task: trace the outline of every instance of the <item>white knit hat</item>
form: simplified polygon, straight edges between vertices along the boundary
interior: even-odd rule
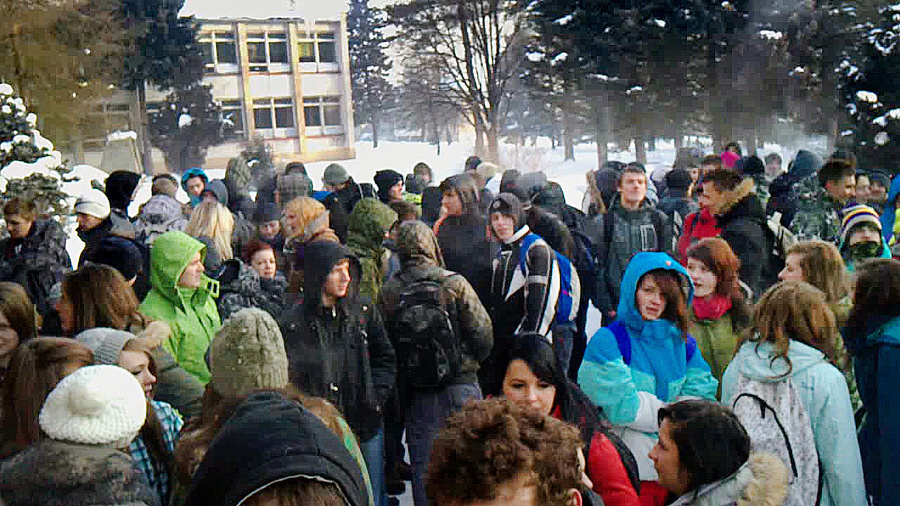
[[[147,402],[141,385],[131,373],[121,367],[109,365],[84,366],[61,380],[47,397],[39,415],[39,423],[43,432],[52,439],[76,443],[97,445],[115,443],[117,447],[123,447],[130,443],[144,424]]]
[[[101,219],[106,219],[110,214],[111,210],[109,201],[106,195],[102,192],[96,189],[91,189],[77,199],[74,209],[76,213],[85,214]]]

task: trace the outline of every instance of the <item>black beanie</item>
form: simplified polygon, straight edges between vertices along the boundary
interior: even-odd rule
[[[388,200],[388,190],[399,182],[402,182],[404,178],[399,172],[389,169],[377,171],[373,179],[378,188],[378,195],[381,200],[385,202]]]
[[[141,175],[128,171],[115,171],[108,176],[105,183],[105,193],[112,209],[126,210],[131,201],[131,197],[141,178]]]
[[[491,203],[488,209],[488,214],[499,213],[510,216],[514,219],[516,231],[525,223],[524,208],[519,198],[515,195],[511,193],[500,193]]]
[[[665,176],[666,188],[681,190],[687,190],[693,181],[689,171],[683,168],[679,168],[670,170]]]

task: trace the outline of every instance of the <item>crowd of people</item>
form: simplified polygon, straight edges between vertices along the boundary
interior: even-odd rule
[[[853,153],[838,151],[826,160],[802,150],[784,171],[779,154],[742,156],[740,145],[730,142],[719,155],[679,149],[674,165],[649,171],[641,164],[612,162],[589,174],[582,208],[568,206],[562,187],[539,172],[520,173],[470,156],[461,172],[438,182],[424,162],[406,176],[390,168],[376,172],[373,183],[357,183],[339,163],[327,166],[318,191],[301,163],[292,162],[250,196],[251,171],[241,159],[230,160],[223,180],[211,180],[201,168],[153,177],[152,196],[133,217],[127,213],[141,176],[114,171],[104,186],[79,197],[73,209],[85,248],[74,264],[66,252],[63,228],[30,201],[13,198],[2,207],[8,233],[0,248],[0,504],[289,505],[305,504],[387,506],[410,485],[415,506],[438,505],[894,505],[890,476],[900,468],[898,404],[891,392],[893,361],[900,356],[900,222],[896,217],[900,180],[857,168]],[[175,200],[180,186],[191,201]]]

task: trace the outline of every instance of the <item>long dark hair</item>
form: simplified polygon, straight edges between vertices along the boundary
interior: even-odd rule
[[[900,316],[900,304],[896,304],[900,297],[900,261],[892,259],[874,259],[862,263],[858,268],[858,276],[856,282],[852,306],[846,323],[845,342],[848,348],[852,352],[859,350],[866,337],[882,325],[891,319]]]
[[[133,324],[143,327],[147,326],[147,320],[138,310],[140,304],[134,291],[119,271],[112,267],[105,265],[88,263],[80,268],[66,274],[62,283],[63,295],[73,306],[74,326],[70,334],[74,335],[91,328],[106,327],[124,330]]]
[[[505,364],[500,364],[499,370],[505,373],[512,360],[521,360],[526,363],[533,374],[542,381],[555,386],[556,392],[552,410],[559,409],[561,419],[578,427],[584,441],[586,454],[596,431],[610,426],[599,415],[597,410],[579,387],[568,379],[559,366],[555,353],[547,338],[537,333],[523,333],[515,336],[513,343],[507,354],[508,359]]]
[[[749,459],[751,442],[746,430],[731,410],[716,403],[704,400],[687,400],[674,403],[659,409],[657,418],[660,425],[667,419],[672,427],[671,436],[678,450],[680,465],[688,472],[688,491],[696,491],[702,486],[723,479],[733,474]]]

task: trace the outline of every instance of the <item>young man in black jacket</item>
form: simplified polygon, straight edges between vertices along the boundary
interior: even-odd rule
[[[291,383],[308,394],[324,397],[339,408],[361,443],[377,503],[384,494],[383,455],[384,438],[382,409],[395,384],[395,355],[378,311],[371,303],[358,296],[359,262],[344,245],[326,241],[310,243],[305,251],[304,299],[285,313],[279,321],[289,361]]]

